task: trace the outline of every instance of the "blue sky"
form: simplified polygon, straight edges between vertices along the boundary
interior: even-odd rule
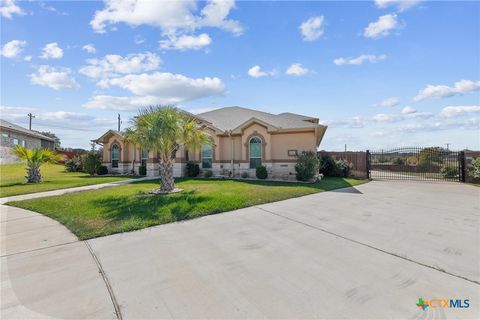
[[[22,125],[28,124],[27,112],[35,113],[34,129],[54,131],[60,138],[64,147],[89,147],[89,142],[110,128],[115,129],[117,113],[122,114],[123,128],[142,105],[173,103],[192,112],[237,105],[274,113],[291,112],[315,116],[329,127],[320,148],[328,150],[343,150],[345,143],[350,150],[377,149],[404,146],[450,145],[452,149],[480,149],[480,49],[479,2],[441,2],[385,0],[348,2],[340,1],[275,2],[269,1],[214,1],[200,2],[122,1],[30,2],[2,0],[1,15],[1,116]]]

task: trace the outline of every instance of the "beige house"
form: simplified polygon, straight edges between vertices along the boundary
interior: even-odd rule
[[[179,177],[185,175],[185,166],[188,161],[193,161],[199,164],[202,171],[211,170],[215,176],[239,176],[243,172],[247,172],[250,177],[255,177],[255,168],[259,165],[266,166],[270,177],[287,179],[296,175],[294,169],[297,154],[307,150],[316,151],[325,133],[327,127],[319,124],[318,118],[289,113],[282,113],[277,115],[240,107],[227,107],[195,115],[207,134],[211,136],[213,143],[205,146],[195,152],[181,148],[176,153],[174,176]],[[113,130],[109,130],[94,142],[103,146],[103,161],[109,172],[126,173],[139,173],[139,167],[143,165],[147,167],[147,176],[155,176],[159,174],[158,156],[154,150],[142,150],[138,147],[125,141],[121,133]]]

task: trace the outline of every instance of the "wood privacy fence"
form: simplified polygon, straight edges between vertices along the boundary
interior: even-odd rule
[[[344,160],[349,162],[352,166],[351,173],[354,177],[359,178],[368,178],[367,155],[367,153],[363,151],[349,151],[345,152],[331,151],[325,151],[323,150],[318,152],[318,156],[322,156],[326,154],[330,155],[334,160]]]

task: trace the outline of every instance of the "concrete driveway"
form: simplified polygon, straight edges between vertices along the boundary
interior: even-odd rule
[[[478,319],[480,315],[480,188],[456,183],[438,183],[374,181],[365,185],[258,206],[184,222],[159,226],[142,230],[58,246],[69,252],[68,246],[89,245],[106,277],[104,284],[90,261],[78,269],[67,257],[60,256],[52,266],[71,266],[78,278],[63,277],[62,283],[72,282],[70,286],[41,289],[46,301],[69,295],[68,288],[79,287],[87,290],[73,290],[73,299],[79,299],[88,318],[104,318],[119,310],[122,319],[161,318],[282,318],[429,319]],[[21,253],[4,256],[9,268],[2,276],[2,299],[4,279],[8,278],[9,295],[15,295],[31,312],[64,318],[83,318],[74,312],[67,314],[60,306],[57,314],[50,303],[47,314],[40,300],[29,304],[33,299],[26,288],[27,280],[33,289],[41,286],[56,273],[42,272],[43,278],[22,276],[19,270],[22,265]],[[415,306],[418,299],[470,299],[470,308],[430,308],[424,311]],[[97,314],[86,301],[96,301]]]
[[[479,318],[480,273],[479,262],[480,189],[472,186],[452,183],[388,182],[372,182],[355,188],[338,190],[240,210],[190,221],[160,226],[137,232],[121,234],[89,241],[107,274],[124,318],[354,318],[373,319],[396,318]],[[470,299],[469,309],[433,308],[424,312],[415,305],[419,297],[426,299]]]

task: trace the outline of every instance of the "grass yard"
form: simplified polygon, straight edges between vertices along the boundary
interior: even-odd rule
[[[70,173],[65,171],[64,165],[46,164],[41,167],[43,182],[39,184],[27,184],[25,178],[26,172],[24,164],[6,164],[0,166],[0,197],[4,197],[32,193],[83,186],[110,182],[128,179],[127,177],[102,177],[96,176],[92,177],[87,174],[79,172]]]
[[[149,195],[147,192],[159,186],[156,181],[138,182],[123,186],[92,191],[87,191],[51,197],[8,203],[10,205],[42,213],[62,223],[81,239],[87,239],[122,232],[136,230],[155,225],[199,217],[265,203],[361,184],[367,180],[361,180],[337,178],[328,178],[314,184],[301,184],[280,182],[216,180],[188,179],[179,179],[176,186],[185,190],[181,193],[160,196],[156,195]]]

